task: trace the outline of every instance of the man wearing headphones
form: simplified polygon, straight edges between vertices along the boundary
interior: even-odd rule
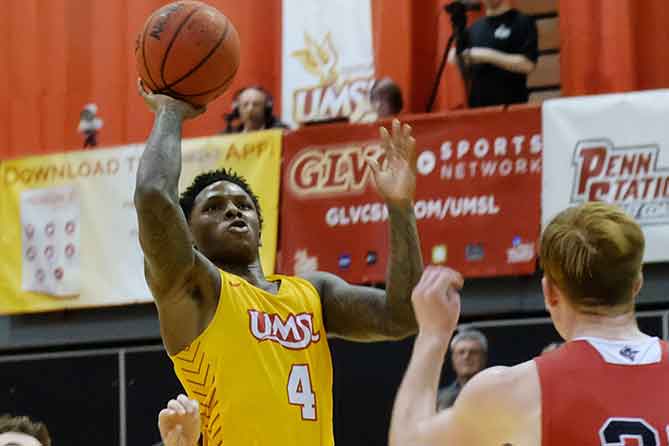
[[[249,86],[238,91],[235,95],[233,101],[233,111],[225,117],[227,124],[223,133],[241,133],[273,128],[288,128],[288,126],[280,121],[273,113],[273,100],[271,95],[266,90],[259,86]],[[237,126],[232,122],[238,121]]]

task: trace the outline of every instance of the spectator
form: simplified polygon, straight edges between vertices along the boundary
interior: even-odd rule
[[[462,53],[461,65],[465,72],[465,78],[470,82],[468,103],[470,107],[478,107],[519,103],[526,103],[529,98],[527,83],[527,77],[535,68],[538,57],[538,35],[536,25],[533,19],[512,8],[509,0],[484,0],[487,15],[474,23],[469,29],[467,47]],[[452,63],[456,59],[454,50],[449,58]]]
[[[283,128],[287,130],[288,126],[280,121],[274,114],[273,105],[273,98],[269,92],[259,86],[249,86],[238,91],[234,96],[232,112],[225,117],[227,124],[223,133],[241,133],[261,130],[273,128]],[[235,121],[239,121],[237,125],[232,124]]]
[[[401,113],[404,104],[401,89],[390,77],[384,77],[374,82],[370,91],[370,101],[372,108],[376,113],[379,119],[391,117]]]
[[[487,360],[488,344],[487,339],[483,333],[477,330],[464,330],[456,335],[451,344],[452,354],[452,365],[456,375],[456,380],[450,385],[439,390],[437,398],[437,410],[443,410],[449,408],[453,405],[463,387],[472,377],[485,368]]]
[[[0,418],[0,446],[51,446],[51,440],[47,428],[43,423],[34,421],[25,416],[18,416],[2,415]]]

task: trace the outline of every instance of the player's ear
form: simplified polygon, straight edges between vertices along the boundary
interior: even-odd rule
[[[548,276],[544,275],[541,282],[542,286],[542,290],[544,297],[545,305],[547,309],[553,308],[558,304],[559,298],[557,290],[555,284]]]
[[[644,280],[643,272],[639,272],[638,278],[635,282],[633,290],[633,297],[635,300],[643,286]]]

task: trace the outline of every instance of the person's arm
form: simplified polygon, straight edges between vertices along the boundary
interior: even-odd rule
[[[193,266],[195,257],[192,247],[187,222],[178,204],[178,184],[181,168],[181,139],[182,123],[189,110],[185,104],[160,95],[146,95],[153,101],[150,105],[155,112],[154,126],[139,163],[136,179],[134,201],[138,217],[140,244],[144,254],[146,275],[156,300],[161,300],[167,296],[172,285],[187,275]]]
[[[389,433],[389,445],[425,444],[423,435],[424,423],[434,417],[437,413],[435,405],[440,375],[445,355],[451,338],[457,326],[460,312],[460,297],[457,291],[463,286],[463,280],[460,274],[450,269],[439,267],[427,267],[413,292],[412,300],[419,327],[419,332],[415,342],[412,356],[406,373],[396,396]]]
[[[523,54],[508,54],[494,49],[481,47],[475,47],[465,51],[464,57],[468,63],[477,64],[491,64],[508,71],[525,74],[531,73],[537,65]]]
[[[330,335],[356,341],[371,341],[400,339],[415,333],[416,325],[410,300],[411,291],[419,279],[423,268],[421,251],[413,208],[416,178],[415,141],[411,134],[411,128],[406,124],[402,127],[399,121],[393,120],[392,136],[385,128],[381,128],[382,144],[388,159],[387,166],[382,169],[376,162],[370,161],[377,189],[386,202],[389,212],[390,253],[387,270],[385,291],[369,287],[355,286],[332,274],[321,272],[306,274],[305,278],[312,282],[321,295],[326,329]]]
[[[513,374],[511,369],[503,367],[490,368],[479,373],[466,384],[452,408],[437,412],[435,402],[440,374],[449,343],[457,325],[460,312],[460,297],[458,291],[463,283],[462,277],[456,271],[440,267],[427,267],[412,295],[412,299],[419,328],[412,355],[406,372],[396,396],[389,431],[389,446],[417,445],[426,446],[458,446],[463,445],[498,446],[502,444],[528,444],[517,442],[514,426],[522,426],[527,420],[520,415],[518,409],[531,411],[528,399],[517,398],[519,393],[524,397],[529,394],[516,391],[521,384],[527,385],[527,375]]]
[[[166,408],[160,411],[158,418],[158,425],[162,441],[165,446],[197,446],[199,438],[201,434],[201,422],[198,401],[189,399],[183,394],[169,401]]]
[[[182,122],[200,114],[203,110],[196,109],[186,103],[166,96],[147,93],[139,84],[140,93],[149,107],[156,115],[153,129],[139,162],[134,197],[138,220],[140,245],[144,254],[144,265],[146,279],[159,311],[163,339],[170,354],[174,354],[187,346],[201,331],[203,301],[211,301],[216,292],[216,286],[220,287],[220,278],[208,260],[194,250],[188,223],[178,203],[178,184],[181,168],[181,138]]]

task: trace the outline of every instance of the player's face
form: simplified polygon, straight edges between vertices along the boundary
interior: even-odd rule
[[[200,192],[196,198],[190,220],[190,226],[197,248],[209,259],[217,264],[240,265],[249,265],[257,259],[260,236],[260,226],[257,211],[251,197],[240,187],[232,182],[220,181],[212,184]]]
[[[264,93],[258,90],[251,88],[249,88],[240,95],[238,100],[239,104],[240,120],[245,123],[249,122],[256,123],[262,123],[264,119],[266,98]]]
[[[468,379],[483,369],[485,365],[485,353],[479,342],[475,340],[463,339],[456,343],[451,353],[452,357],[453,367],[458,377]]]
[[[0,446],[42,446],[41,442],[35,438],[29,435],[21,433],[13,432],[6,432],[0,434]]]

